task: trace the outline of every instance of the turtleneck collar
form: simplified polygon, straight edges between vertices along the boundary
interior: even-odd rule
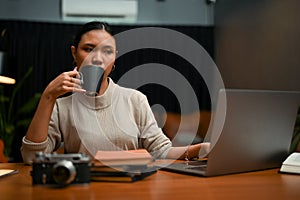
[[[112,97],[113,92],[116,86],[116,85],[111,78],[108,77],[108,86],[106,90],[102,95],[96,96],[87,96],[86,94],[82,93],[78,93],[74,94],[73,98],[77,99],[79,102],[90,109],[96,110],[105,108],[111,105]]]

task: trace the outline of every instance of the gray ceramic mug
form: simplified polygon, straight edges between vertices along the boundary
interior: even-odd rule
[[[86,94],[90,96],[94,96],[98,95],[101,85],[103,78],[104,73],[104,69],[102,67],[91,65],[86,65],[81,67],[80,67],[79,71],[82,88],[86,90]]]

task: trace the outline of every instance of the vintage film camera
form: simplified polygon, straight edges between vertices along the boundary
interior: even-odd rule
[[[90,182],[90,174],[91,162],[90,158],[83,154],[77,153],[79,154],[63,154],[49,153],[37,152],[34,160],[33,161],[31,174],[32,178],[32,185],[50,185],[65,186],[71,184],[84,184]]]

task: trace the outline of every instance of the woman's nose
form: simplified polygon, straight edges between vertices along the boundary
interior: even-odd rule
[[[95,65],[102,65],[103,64],[103,60],[102,55],[100,51],[95,51],[94,53],[93,51],[92,60],[92,64]]]

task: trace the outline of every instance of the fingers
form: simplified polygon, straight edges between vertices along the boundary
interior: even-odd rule
[[[74,69],[73,71],[64,72],[62,73],[48,84],[43,93],[48,98],[54,99],[58,98],[58,97],[70,92],[78,92],[83,93],[87,91],[81,88],[81,80],[75,77],[79,76],[79,72],[78,71]]]
[[[76,71],[71,71],[76,73],[68,73],[68,72],[63,76],[65,76],[64,79],[63,84],[67,87],[64,89],[71,90],[73,91],[71,92],[85,92],[84,88],[83,90],[81,85],[81,81],[78,77],[77,79],[78,75],[78,72]]]
[[[81,80],[78,78],[70,77],[70,82],[77,85],[81,85]]]
[[[62,73],[65,74],[67,76],[73,77],[77,77],[79,75],[79,71],[78,73],[77,68],[74,68],[74,70]]]
[[[77,78],[71,78],[71,86],[69,87],[72,87],[73,92],[85,92],[87,91],[83,89],[81,85],[81,80]]]
[[[207,157],[210,151],[211,146],[210,142],[202,142],[204,143],[200,143],[201,147],[199,152],[198,157],[201,158]]]

